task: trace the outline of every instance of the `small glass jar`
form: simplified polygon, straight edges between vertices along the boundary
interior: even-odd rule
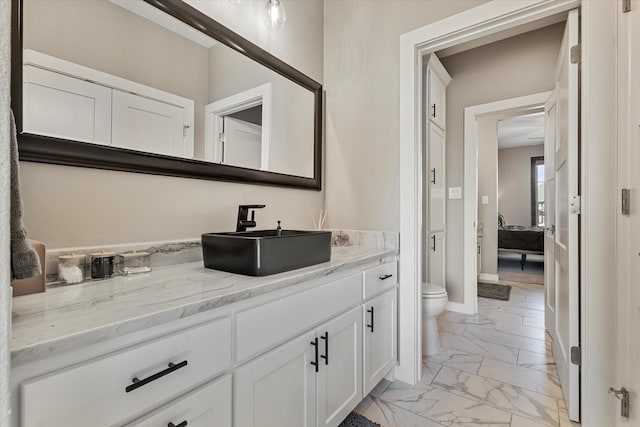
[[[85,279],[86,263],[86,256],[81,254],[77,255],[72,253],[68,255],[63,255],[58,257],[58,279],[65,284],[71,285],[72,284],[82,283]]]
[[[150,253],[146,252],[134,252],[118,254],[118,269],[120,273],[124,275],[151,272],[150,261]]]
[[[105,279],[109,278],[113,276],[115,272],[115,253],[111,252],[103,252],[94,253],[90,254],[90,262],[91,278],[96,280]]]

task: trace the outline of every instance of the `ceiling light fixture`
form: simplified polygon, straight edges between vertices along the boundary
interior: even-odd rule
[[[267,0],[267,4],[265,8],[265,16],[264,21],[267,28],[275,29],[279,29],[283,28],[286,21],[286,12],[284,7],[283,0]]]

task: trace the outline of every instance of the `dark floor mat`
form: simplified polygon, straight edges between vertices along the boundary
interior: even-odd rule
[[[482,297],[508,301],[510,296],[511,286],[505,285],[478,282],[477,291],[477,296]]]
[[[361,415],[352,411],[343,422],[338,427],[381,427],[381,425],[372,421]]]

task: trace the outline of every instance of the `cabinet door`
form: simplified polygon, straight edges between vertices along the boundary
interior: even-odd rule
[[[364,345],[363,364],[364,386],[363,394],[367,395],[390,370],[395,366],[396,358],[396,289],[394,288],[364,304],[363,311],[364,318],[363,327]]]
[[[24,67],[23,86],[24,102],[23,111],[23,127],[25,132],[76,140],[107,145],[111,143],[111,89],[97,84],[55,72],[28,65]]]
[[[361,307],[358,307],[317,329],[317,337],[319,337],[320,365],[318,374],[317,427],[337,427],[351,411],[362,399],[362,322]]]
[[[445,232],[439,232],[430,234],[428,243],[429,259],[429,272],[428,279],[429,283],[443,287],[445,287]]]
[[[180,425],[192,427],[231,427],[232,389],[232,382],[230,374],[204,386],[136,421],[128,425],[138,427],[150,427],[174,425]]]
[[[137,95],[113,89],[113,109],[112,140],[114,146],[135,150],[153,153],[190,158],[193,158],[193,132],[188,132],[191,122],[185,116],[185,108],[154,100]]]
[[[315,361],[315,347],[310,343],[315,342],[316,335],[313,331],[291,341],[237,369],[234,374],[234,417],[235,427],[258,427],[267,426],[290,427],[313,427],[316,423],[316,376],[315,367],[310,363]]]
[[[432,69],[428,69],[429,103],[428,113],[430,121],[438,125],[441,129],[445,129],[445,86],[442,81]]]
[[[429,203],[429,229],[431,232],[440,231],[445,229],[446,217],[445,180],[446,175],[445,166],[445,137],[443,132],[433,124],[429,123],[428,157],[429,171],[428,175]]]

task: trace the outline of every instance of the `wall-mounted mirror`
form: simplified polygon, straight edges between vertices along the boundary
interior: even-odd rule
[[[180,0],[14,0],[13,106],[18,124],[21,159],[42,162],[210,179],[218,179],[319,189],[321,166],[321,85]]]

